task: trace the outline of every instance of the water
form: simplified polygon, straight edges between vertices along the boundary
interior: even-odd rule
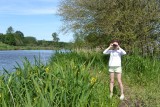
[[[49,59],[55,52],[54,50],[10,50],[8,51],[0,51],[0,75],[3,71],[3,67],[4,68],[9,71],[12,72],[10,71],[14,71],[15,66],[17,65],[16,62],[20,64],[21,66],[22,64],[22,62],[24,59],[25,56],[31,63],[34,63],[34,59],[35,61],[34,57],[39,58],[40,58],[41,62],[43,62],[45,65]]]

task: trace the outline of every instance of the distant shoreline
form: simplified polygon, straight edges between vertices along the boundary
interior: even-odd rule
[[[57,50],[57,48],[49,47],[45,47],[31,46],[8,46],[10,47],[2,48],[0,46],[0,50]]]
[[[44,47],[45,46],[9,46],[11,45],[1,46],[0,44],[0,51],[3,50],[56,50],[63,49],[65,48],[60,48],[48,46]]]
[[[0,43],[0,50],[54,50],[65,49],[63,48],[67,49],[65,47],[61,46],[62,47],[57,47],[53,45],[54,46],[50,45],[46,46],[38,45],[40,46],[36,45],[32,45],[20,46],[14,46],[2,43]]]

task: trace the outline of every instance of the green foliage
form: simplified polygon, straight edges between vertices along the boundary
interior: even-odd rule
[[[154,74],[158,74],[160,67],[158,67],[159,60],[156,58],[152,59],[148,58],[143,58],[139,56],[131,56],[133,57],[128,56],[124,58],[124,63],[125,61],[124,66],[125,64],[124,69],[131,72],[128,72],[127,71],[128,75],[131,73],[131,75],[134,71],[135,74],[130,76],[137,76],[136,78],[137,82],[135,82],[135,79],[134,82],[137,83],[141,83],[139,84],[143,83],[141,84],[145,83],[143,84],[147,83],[145,82],[147,78],[147,81],[154,82],[159,82],[155,79],[157,75]],[[144,75],[146,76],[143,76]],[[141,78],[142,77],[144,78]]]
[[[25,49],[37,49],[35,48],[40,49],[40,48],[43,49],[51,49],[55,48],[53,49],[65,48],[69,48],[73,47],[71,45],[71,43],[59,42],[58,34],[56,32],[52,34],[53,40],[54,41],[38,40],[34,37],[32,36],[25,36],[25,38],[23,32],[19,31],[14,32],[13,28],[10,26],[7,30],[6,34],[4,34],[0,33],[0,42],[10,45],[15,46],[11,48],[5,48],[7,49],[20,49],[24,48],[25,45],[26,47]],[[28,48],[27,46],[37,46],[36,48],[30,47]],[[0,48],[3,49],[4,49],[4,48]]]
[[[94,32],[89,34],[85,37],[85,41],[89,44],[87,45],[94,48],[95,47],[104,48],[104,46],[108,47],[106,46],[109,45],[111,38],[111,36],[102,35],[98,35],[98,33]]]
[[[95,46],[95,45],[103,47],[105,44],[109,44],[108,42],[112,39],[119,39],[128,52],[129,53],[130,53],[134,52],[136,47],[138,48],[137,50],[141,55],[152,54],[153,54],[152,48],[154,50],[159,49],[157,43],[157,42],[159,35],[159,8],[159,4],[160,2],[156,0],[61,0],[61,4],[59,8],[59,15],[63,17],[64,23],[64,29],[67,30],[71,30],[85,33],[85,36],[89,36],[87,40],[91,45]],[[94,38],[98,38],[96,41],[91,39],[96,39]],[[91,36],[92,34],[93,38]]]
[[[13,28],[10,26],[7,30],[6,34],[1,34],[0,37],[0,42],[2,42],[6,44],[16,46],[20,46],[24,45],[24,34],[20,31],[18,31],[14,32]]]
[[[24,45],[24,34],[20,31],[16,31],[14,35],[16,43],[16,46],[20,46]]]
[[[29,36],[27,37],[25,37],[24,40],[25,44],[30,45],[36,45],[37,41],[35,37]]]
[[[0,42],[3,42],[5,39],[5,35],[1,34],[0,35]]]
[[[59,40],[58,35],[55,31],[53,34],[52,32],[53,41],[57,43]]]
[[[105,105],[99,103],[100,98],[99,98],[97,94],[98,90],[96,90],[97,84],[99,87],[103,86],[99,84],[99,82],[98,78],[94,73],[96,69],[91,69],[92,64],[95,59],[92,55],[92,59],[88,59],[88,61],[86,62],[82,61],[86,59],[86,58],[79,59],[74,59],[77,55],[75,52],[70,55],[69,54],[62,58],[63,54],[56,54],[56,57],[55,57],[51,59],[51,63],[49,65],[45,66],[38,61],[40,60],[35,60],[35,64],[33,67],[27,59],[23,63],[24,67],[21,67],[19,64],[17,68],[16,67],[16,72],[11,73],[8,75],[4,75],[0,76],[1,84],[1,98],[0,102],[1,106],[13,106],[11,105],[20,106],[31,106],[52,107],[81,106],[85,107],[86,106],[94,106]],[[108,89],[106,88],[105,87],[103,92],[107,93],[104,91]],[[89,75],[91,71],[93,76]],[[62,61],[66,56],[67,60],[63,60]],[[75,55],[74,57],[70,56],[72,55]],[[69,59],[71,61],[68,63]],[[103,82],[100,84],[104,84]],[[95,100],[94,102],[91,100]]]
[[[13,34],[14,32],[14,28],[13,30],[12,26],[11,26],[7,29],[6,34]]]
[[[118,93],[119,93],[117,85],[116,85],[113,99],[108,99],[109,91],[109,77],[107,69],[108,57],[103,55],[99,52],[90,51],[90,52],[75,51],[73,52],[57,53],[51,57],[50,62],[46,65],[42,64],[37,58],[33,66],[26,58],[23,62],[23,67],[17,64],[16,71],[8,74],[4,74],[0,76],[0,106],[7,107],[13,106],[34,107],[89,107],[116,107],[120,105]],[[124,86],[129,88],[125,89],[125,95],[127,99],[129,106],[134,106],[137,99],[141,103],[146,107],[155,106],[153,107],[159,106],[160,102],[159,101],[159,87],[160,83],[159,79],[160,75],[159,72],[160,68],[159,66],[160,62],[156,59],[143,58],[139,56],[124,56],[123,59],[123,78]]]
[[[125,80],[130,88],[132,90],[128,93],[133,93],[135,94],[129,97],[133,100],[135,100],[135,98],[139,98],[142,102],[145,102],[145,106],[148,107],[153,106],[158,107],[160,104],[160,103],[158,100],[160,95],[159,92],[158,87],[160,84],[160,80],[159,82],[160,74],[159,75],[160,66],[159,68],[160,61],[157,57],[153,58],[145,57],[147,58],[140,57],[142,56],[128,56],[124,57],[123,62],[123,67]]]
[[[5,35],[5,38],[4,43],[11,45],[15,45],[16,43],[14,36],[14,34],[9,33]]]
[[[39,40],[37,42],[38,47],[39,46],[49,46],[53,45],[53,42],[51,41]]]
[[[1,41],[0,43],[0,50],[6,50],[10,48],[11,48],[11,46],[3,43]]]
[[[82,48],[86,46],[84,39],[84,34],[81,32],[77,32],[79,33],[75,32],[74,36],[73,34],[74,40],[74,47],[77,48]]]

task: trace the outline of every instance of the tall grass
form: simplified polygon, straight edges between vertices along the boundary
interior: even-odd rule
[[[126,56],[123,61],[124,69],[124,74],[126,83],[130,88],[130,94],[133,94],[128,96],[133,100],[134,100],[138,99],[142,101],[141,102],[145,103],[145,106],[150,107],[159,107],[160,105],[160,93],[159,89],[160,83],[160,60],[155,58],[156,59],[145,58],[139,57],[141,56]]]
[[[19,64],[14,73],[5,74],[0,76],[0,106],[5,107],[116,107],[120,105],[119,94],[118,86],[116,85],[114,92],[114,97],[110,100],[108,96],[109,94],[109,77],[107,67],[108,56],[104,56],[99,52],[71,52],[67,53],[57,53],[51,57],[50,61],[47,65],[43,65],[39,60],[35,60],[35,64],[33,66],[26,58],[23,62],[23,68]],[[156,107],[160,106],[159,101],[159,73],[160,69],[159,66],[160,62],[158,60],[144,59],[140,57],[136,56],[124,56],[123,59],[123,79],[125,87],[130,87],[125,89],[126,98],[132,103],[129,105],[134,105],[137,100],[144,103],[142,104],[146,107]]]

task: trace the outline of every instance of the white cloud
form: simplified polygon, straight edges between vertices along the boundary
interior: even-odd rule
[[[41,14],[39,15],[44,14],[55,14],[57,11],[57,6],[58,0],[0,0],[0,14],[9,14],[24,15],[37,15]]]
[[[56,8],[31,8],[27,9],[23,8],[24,9],[15,9],[9,10],[11,9],[0,10],[1,15],[2,14],[6,14],[19,15],[35,15],[50,14],[56,14],[57,10]]]
[[[52,8],[42,8],[38,9],[39,8],[35,9],[30,9],[28,14],[55,14],[57,9],[55,8],[56,9]],[[26,11],[26,13],[27,13],[27,12]]]

